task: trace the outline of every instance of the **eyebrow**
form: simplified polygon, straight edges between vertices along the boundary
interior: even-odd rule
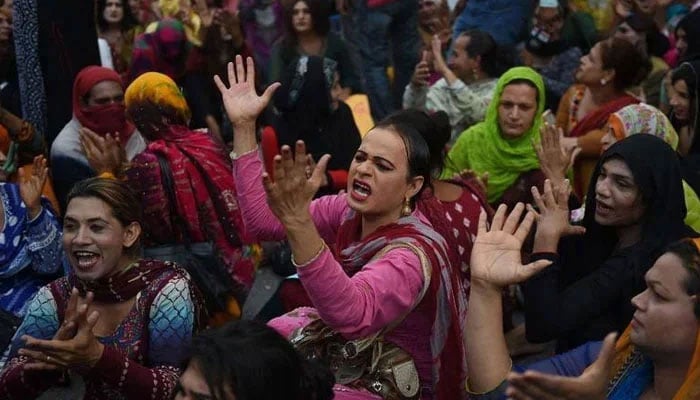
[[[109,223],[108,221],[104,219],[99,217],[94,217],[96,218],[91,218],[87,219],[87,223],[102,222],[106,224],[110,224]],[[78,222],[78,219],[74,218],[70,216],[66,216],[64,217],[64,221],[67,220],[73,222]]]
[[[605,167],[601,167],[601,172],[612,177],[619,179],[621,179],[633,184],[635,183],[633,177],[632,177],[625,175],[614,173],[609,173]]]
[[[396,168],[394,164],[392,162],[385,158],[380,156],[374,156],[369,158],[376,162],[378,161],[382,161],[389,164],[391,167],[395,169]],[[365,151],[361,150],[358,149],[357,153],[362,153],[363,155],[368,156],[368,155]]]
[[[658,292],[660,288],[662,293],[668,296],[672,292],[667,288],[659,281],[653,279],[647,278],[646,282],[648,287],[653,289]]]

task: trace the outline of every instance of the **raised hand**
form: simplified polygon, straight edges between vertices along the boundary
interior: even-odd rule
[[[544,124],[541,129],[540,134],[541,139],[539,143],[532,143],[540,163],[540,167],[545,176],[554,182],[555,186],[559,186],[565,178],[568,170],[573,164],[581,149],[576,146],[563,146],[561,141],[563,135],[562,130],[555,125],[548,124]]]
[[[27,208],[30,219],[34,219],[41,211],[41,199],[42,191],[48,177],[48,171],[47,162],[43,155],[39,155],[34,158],[33,163],[33,169],[31,174],[25,171],[24,167],[19,169],[19,183],[20,195]]]
[[[434,69],[440,73],[440,74],[445,75],[449,71],[449,67],[444,59],[442,52],[442,42],[438,35],[434,35],[431,41],[431,46],[433,61]]]
[[[521,254],[521,247],[529,232],[535,219],[534,213],[528,211],[521,223],[521,217],[525,208],[522,203],[518,203],[509,215],[506,215],[507,207],[503,204],[499,206],[493,219],[491,227],[487,229],[486,214],[482,211],[479,218],[478,231],[477,237],[472,250],[471,261],[471,277],[472,281],[494,287],[501,288],[524,281],[552,263],[546,260],[539,260],[526,265],[522,265]]]
[[[96,171],[98,175],[104,173],[111,173],[116,175],[123,163],[126,162],[126,154],[117,137],[109,134],[102,136],[87,128],[83,127],[80,130],[80,142],[84,153],[91,167]]]
[[[521,373],[511,372],[508,377],[509,386],[506,392],[507,398],[515,400],[527,400],[531,399],[546,400],[606,400],[606,392],[615,352],[615,342],[617,335],[612,333],[605,338],[601,351],[595,362],[591,365],[578,377],[573,378],[547,374],[534,371],[528,371]]]
[[[571,225],[568,205],[568,201],[571,191],[570,183],[566,179],[560,187],[554,188],[550,180],[545,180],[544,187],[544,193],[540,194],[539,190],[533,186],[532,191],[533,197],[537,210],[528,204],[528,209],[535,215],[538,223],[537,230],[539,238],[536,238],[536,242],[541,238],[546,238],[557,242],[563,236],[585,234],[585,227]]]
[[[267,196],[267,202],[273,212],[283,224],[293,222],[298,217],[308,215],[309,206],[314,195],[326,180],[325,173],[330,156],[325,154],[311,170],[304,142],[297,140],[295,153],[293,156],[289,146],[283,146],[280,155],[275,156],[273,163],[274,183],[268,173],[263,173],[263,181]]]
[[[228,79],[229,87],[226,86],[218,75],[213,78],[218,88],[221,93],[223,102],[228,116],[234,126],[238,126],[248,124],[254,124],[258,116],[265,108],[269,103],[275,91],[281,84],[276,82],[267,87],[262,96],[258,95],[255,88],[255,66],[252,57],[247,57],[245,67],[241,55],[235,56],[235,70],[233,61],[228,64]]]

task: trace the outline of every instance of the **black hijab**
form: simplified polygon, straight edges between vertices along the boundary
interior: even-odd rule
[[[686,35],[687,46],[688,46],[682,61],[688,61],[700,59],[700,8],[686,15],[676,26],[676,31],[682,28]]]
[[[586,201],[586,211],[583,224],[586,228],[584,239],[584,250],[588,265],[597,266],[619,250],[628,254],[632,268],[630,272],[640,281],[646,272],[660,255],[668,244],[682,238],[697,235],[684,224],[686,209],[679,160],[674,150],[661,139],[652,135],[639,134],[630,136],[610,147],[600,158],[591,179]],[[610,159],[621,159],[630,169],[643,197],[643,203],[646,207],[640,242],[626,249],[616,250],[618,239],[614,228],[600,225],[595,220],[596,194],[596,184],[602,165]]]
[[[293,146],[297,140],[303,140],[306,144],[308,152],[317,160],[324,154],[331,154],[328,170],[347,170],[361,141],[361,137],[348,106],[341,102],[337,110],[332,110],[330,91],[337,65],[333,60],[312,56],[302,56],[291,65],[283,78],[281,87],[275,94],[274,105],[277,112],[273,124],[280,146],[285,145]]]

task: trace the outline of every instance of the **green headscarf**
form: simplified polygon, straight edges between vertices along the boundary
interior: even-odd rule
[[[443,173],[442,178],[451,178],[453,174],[465,169],[470,169],[480,174],[488,172],[487,198],[491,204],[499,199],[508,188],[512,185],[522,173],[539,168],[539,162],[535,151],[532,146],[532,140],[539,141],[539,131],[543,123],[542,118],[545,102],[545,90],[543,80],[537,72],[528,67],[515,67],[504,73],[497,82],[496,91],[488,108],[484,122],[474,125],[461,134],[448,154],[448,161]],[[501,134],[498,119],[498,108],[503,90],[507,85],[516,80],[525,80],[534,84],[538,91],[538,103],[532,127],[517,139],[504,139]]]

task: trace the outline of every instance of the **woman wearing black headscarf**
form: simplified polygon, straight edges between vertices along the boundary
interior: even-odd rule
[[[360,143],[361,137],[353,118],[350,108],[339,99],[341,89],[335,60],[311,56],[302,56],[290,66],[282,81],[282,85],[275,95],[274,100],[275,113],[272,124],[273,132],[268,128],[263,132],[263,146],[266,163],[270,163],[281,146],[286,145],[293,147],[297,140],[302,140],[306,143],[307,151],[317,161],[323,154],[330,154],[331,158],[327,170],[328,184],[317,193],[317,197],[344,189],[347,182],[347,170]],[[271,144],[275,137],[277,144]]]
[[[681,163],[683,176],[695,191],[700,191],[700,135],[700,59],[694,61],[684,62],[671,73],[672,88],[670,102],[672,109],[671,121],[679,134],[679,142],[678,151],[682,158]]]
[[[678,24],[675,29],[676,43],[675,47],[676,47],[680,61],[690,61],[700,58],[700,9],[697,9],[684,17]]]
[[[553,264],[524,284],[526,328],[528,340],[538,343],[558,338],[557,351],[562,352],[592,340],[601,340],[611,331],[621,332],[629,323],[635,310],[629,301],[645,288],[644,275],[668,244],[684,237],[697,235],[683,223],[686,212],[681,181],[681,172],[677,155],[664,141],[651,135],[634,135],[613,145],[600,158],[589,186],[583,228],[569,226],[568,185],[553,189],[550,184],[545,184],[545,193],[541,196],[533,189],[538,209],[538,223],[532,260],[549,259]],[[584,233],[560,240],[563,236]]]

